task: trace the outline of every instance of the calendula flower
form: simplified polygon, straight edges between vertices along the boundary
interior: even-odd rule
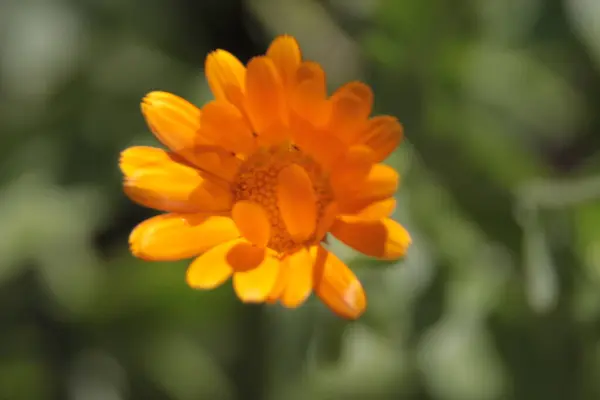
[[[318,63],[302,60],[298,43],[289,35],[274,39],[265,55],[252,58],[245,67],[234,55],[222,50],[213,51],[206,59],[205,72],[215,99],[200,109],[176,95],[164,92],[151,92],[142,101],[141,108],[151,130],[169,150],[150,147],[131,147],[122,152],[120,166],[125,177],[123,190],[133,200],[144,206],[168,212],[142,222],[131,232],[130,245],[133,255],[146,260],[177,260],[195,257],[187,271],[187,283],[194,289],[212,289],[232,277],[234,290],[243,302],[278,302],[287,307],[298,307],[314,291],[333,311],[347,318],[357,318],[366,309],[366,297],[360,282],[351,270],[326,248],[325,237],[330,233],[347,245],[367,255],[382,259],[395,259],[404,255],[411,241],[407,231],[389,217],[396,205],[393,196],[400,180],[394,169],[381,163],[398,145],[403,135],[401,124],[391,116],[370,117],[374,95],[369,87],[361,82],[347,83],[328,97],[324,72]]]

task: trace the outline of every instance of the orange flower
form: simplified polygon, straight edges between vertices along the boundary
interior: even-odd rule
[[[150,129],[170,151],[149,147],[132,147],[123,151],[119,165],[125,177],[124,190],[131,199],[145,206],[168,212],[144,221],[130,235],[131,252],[136,256],[148,260],[175,260],[196,257],[187,270],[187,283],[195,289],[212,289],[233,276],[233,287],[243,302],[279,302],[287,307],[298,307],[314,291],[333,311],[346,318],[356,318],[366,309],[366,298],[360,282],[347,266],[322,244],[329,232],[349,246],[367,255],[383,259],[395,259],[404,255],[410,243],[409,233],[389,217],[395,206],[393,195],[398,185],[398,175],[393,169],[380,163],[393,151],[402,139],[403,131],[398,121],[390,116],[370,117],[373,95],[369,87],[359,82],[347,83],[328,98],[324,72],[317,63],[302,60],[297,42],[291,36],[280,36],[270,46],[266,55],[253,58],[246,66],[227,51],[218,50],[208,55],[205,68],[207,79],[216,99],[199,109],[178,96],[163,92],[151,92],[144,98],[141,107]]]

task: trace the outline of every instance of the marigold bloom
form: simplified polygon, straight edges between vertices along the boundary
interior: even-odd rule
[[[380,163],[397,147],[403,136],[402,125],[392,116],[370,116],[374,96],[369,87],[359,82],[347,83],[328,97],[326,90],[325,73],[317,63],[302,60],[297,42],[290,35],[275,38],[264,56],[255,57],[245,66],[234,56],[221,49],[208,54],[205,67],[207,79],[215,99],[200,109],[174,94],[152,91],[142,101],[141,108],[151,130],[169,150],[150,147],[131,147],[122,152],[120,166],[125,177],[124,190],[131,199],[144,206],[168,212],[142,222],[131,233],[130,244],[133,255],[148,260],[175,260],[196,257],[187,270],[187,283],[195,289],[212,289],[232,277],[235,292],[243,302],[278,302],[287,307],[298,307],[314,291],[335,313],[348,318],[357,318],[367,306],[362,286],[352,271],[323,245],[326,235],[330,233],[347,245],[367,255],[383,259],[395,259],[404,255],[410,243],[409,233],[389,217],[395,206],[394,194],[398,185],[398,176],[394,169]]]

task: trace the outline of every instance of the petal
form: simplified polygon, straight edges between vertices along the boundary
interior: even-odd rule
[[[292,137],[291,129],[287,126],[283,124],[278,124],[276,123],[266,128],[258,135],[257,139],[259,146],[268,147],[280,145],[283,143],[289,143],[289,139]]]
[[[360,82],[351,82],[338,89],[331,97],[332,108],[329,123],[329,129],[334,132],[346,143],[355,143],[358,135],[364,128],[371,111],[373,103],[373,94],[370,88],[366,85]]]
[[[357,182],[353,185],[338,186],[334,186],[334,191],[340,205],[341,214],[352,214],[361,210],[374,202],[383,200],[392,197],[397,190],[399,182],[399,177],[397,172],[392,168],[383,164],[375,164],[371,169],[364,182]]]
[[[295,308],[301,305],[311,293],[313,282],[313,261],[306,249],[302,249],[286,257],[281,265],[281,269],[287,269],[287,283],[280,297],[281,304],[289,308]]]
[[[226,259],[229,265],[237,272],[242,272],[254,269],[261,265],[267,254],[267,249],[256,247],[244,239],[240,239],[229,251],[226,256]]]
[[[291,126],[291,130],[293,141],[302,151],[309,154],[320,164],[322,168],[328,171],[332,169],[339,158],[344,152],[346,148],[344,144],[339,138],[324,130],[315,128],[313,125],[303,120],[296,120]]]
[[[353,185],[357,182],[363,181],[368,175],[374,164],[374,152],[369,148],[362,145],[357,145],[351,147],[336,163],[331,175],[331,182],[334,187],[343,187],[349,185]]]
[[[369,120],[366,128],[357,139],[357,144],[361,143],[372,149],[375,155],[375,161],[378,162],[382,161],[386,158],[396,149],[403,137],[403,128],[397,119],[391,116],[378,116]]]
[[[410,236],[406,229],[396,222],[389,218],[384,218],[378,221],[360,220],[353,220],[349,221],[342,219],[336,220],[331,229],[332,234],[342,242],[363,254],[381,259],[390,260],[397,259],[404,256],[411,242]]]
[[[336,202],[330,202],[324,209],[323,213],[319,219],[316,229],[315,236],[315,240],[319,241],[322,240],[329,230],[337,217],[339,212],[339,208]]]
[[[290,88],[294,83],[296,71],[301,63],[301,54],[299,46],[295,38],[288,35],[282,35],[274,39],[267,51],[266,55],[272,60],[278,71],[283,83],[286,88]]]
[[[204,214],[164,214],[149,219],[139,224],[130,234],[129,241],[133,255],[139,258],[158,261],[177,260],[193,257],[215,246],[239,237],[239,232],[231,219],[223,216],[212,216]]]
[[[184,99],[170,93],[156,91],[148,94],[143,100],[141,105],[142,111],[151,130],[161,142],[171,150],[200,169],[222,179],[231,180],[237,169],[237,164],[232,162],[233,156],[227,152],[215,146],[211,146],[211,142],[201,134],[200,128],[201,118],[201,110]]]
[[[191,287],[201,289],[210,289],[219,285],[223,282],[234,272],[254,270],[263,264],[266,256],[266,251],[253,246],[243,239],[235,239],[214,247],[196,259],[189,267],[187,273],[187,282]]]
[[[246,77],[246,70],[243,64],[237,58],[227,51],[219,49],[209,54],[206,60],[205,67],[205,72],[209,86],[214,95],[217,100],[227,101],[239,107],[241,106]]]
[[[234,153],[247,155],[252,153],[255,149],[256,143],[251,130],[239,109],[229,103],[217,100],[209,103],[204,106],[201,120],[202,128],[202,134],[213,143],[220,146]]]
[[[275,284],[268,296],[267,295],[266,301],[271,304],[276,302],[280,297],[284,290],[288,282],[288,274],[289,268],[284,268],[282,264],[279,269],[277,279]]]
[[[267,244],[270,238],[271,227],[268,214],[266,212],[259,204],[247,200],[243,200],[235,203],[235,204],[232,210],[232,217],[236,224],[239,230],[246,239],[258,247],[266,247]]]
[[[195,259],[187,269],[186,280],[189,286],[196,289],[211,289],[220,285],[232,275],[233,269],[227,259],[227,256],[231,249],[240,243],[240,239],[235,239],[214,247]]]
[[[246,107],[255,132],[259,134],[274,125],[282,125],[285,121],[285,100],[283,86],[281,78],[273,61],[269,57],[254,57],[248,64],[246,84]]]
[[[139,146],[126,149],[121,153],[120,168],[125,176],[124,191],[131,199],[147,207],[168,211],[187,213],[206,211],[225,211],[231,209],[232,195],[228,188],[212,180],[202,176],[201,172],[182,163],[176,155],[157,148]]]
[[[293,239],[299,243],[306,241],[314,232],[316,227],[317,210],[316,205],[317,198],[310,178],[304,168],[296,164],[293,164],[280,170],[278,177],[277,196],[277,202],[282,218],[287,229]]]
[[[202,289],[206,290],[215,288],[219,286],[223,283],[231,276],[233,272],[231,268],[227,263],[221,262],[215,262],[212,257],[219,258],[213,255],[220,248],[218,247],[209,252],[208,252],[197,258],[196,258],[188,268],[186,278],[187,283],[191,288],[198,289]]]
[[[364,208],[352,214],[340,216],[341,219],[349,222],[354,221],[377,220],[388,217],[392,214],[395,209],[396,205],[396,200],[393,198],[389,198],[384,200],[378,201],[370,204]]]
[[[314,289],[316,293],[325,304],[333,311],[344,318],[355,319],[359,317],[364,311],[366,307],[366,297],[364,291],[360,282],[351,270],[340,260],[334,254],[329,252],[322,247],[318,246],[311,250],[311,254],[315,260],[314,267]]]
[[[230,152],[219,146],[200,146],[190,151],[183,154],[188,154],[186,157],[191,163],[202,171],[215,177],[226,181],[227,182],[232,182],[237,173],[242,161]]]
[[[143,99],[141,105],[142,112],[151,130],[162,143],[174,152],[179,152],[185,149],[190,149],[200,144],[206,144],[199,135],[201,110],[181,97],[170,93],[159,91],[154,91],[147,94]]]
[[[292,90],[290,101],[292,110],[302,118],[310,122],[316,126],[323,126],[329,118],[330,109],[330,105],[326,97],[327,95],[325,74],[320,65],[314,62],[304,61],[297,70],[295,80],[295,84]]]
[[[243,302],[256,303],[265,301],[275,286],[278,276],[278,272],[280,267],[280,263],[278,259],[270,255],[266,255],[259,266],[246,272],[235,272],[233,279],[233,283],[234,289],[238,296]]]

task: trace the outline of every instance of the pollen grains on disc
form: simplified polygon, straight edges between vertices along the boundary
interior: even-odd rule
[[[290,254],[303,247],[319,243],[323,238],[324,233],[320,232],[318,238],[315,232],[309,235],[304,235],[300,241],[298,236],[292,236],[286,227],[278,202],[278,188],[281,172],[291,167],[295,169],[302,168],[311,183],[314,194],[311,201],[314,201],[316,209],[316,220],[314,225],[318,226],[325,213],[327,207],[333,200],[333,194],[328,177],[324,174],[322,168],[313,158],[294,147],[286,146],[274,146],[266,148],[261,148],[246,159],[240,167],[232,185],[234,202],[243,201],[249,201],[261,206],[266,213],[270,224],[270,236],[266,246],[281,254]],[[298,210],[302,209],[304,198],[298,198]]]

